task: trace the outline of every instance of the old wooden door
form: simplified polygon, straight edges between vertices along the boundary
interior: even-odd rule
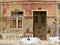
[[[36,37],[40,38],[42,40],[46,40],[46,16],[47,12],[45,11],[33,11],[33,36]]]

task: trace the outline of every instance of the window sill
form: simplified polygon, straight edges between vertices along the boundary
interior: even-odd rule
[[[22,28],[13,28],[10,30],[22,30]]]

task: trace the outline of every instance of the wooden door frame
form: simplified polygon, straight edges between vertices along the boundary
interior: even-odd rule
[[[46,27],[47,27],[47,16],[48,16],[48,10],[32,10],[32,16],[33,16],[33,13],[34,11],[46,11]],[[47,31],[46,31],[46,38],[47,38]],[[34,31],[34,27],[32,26]],[[32,21],[32,24],[33,24],[33,21]],[[33,34],[35,33],[33,32]],[[33,20],[33,19],[32,20]]]

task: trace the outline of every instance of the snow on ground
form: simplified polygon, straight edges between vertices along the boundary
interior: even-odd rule
[[[20,45],[21,41],[20,43],[20,40],[0,40],[0,45]],[[48,41],[40,41],[43,43],[39,45],[45,45],[43,44],[47,45],[48,43]],[[36,45],[38,45],[37,43]]]

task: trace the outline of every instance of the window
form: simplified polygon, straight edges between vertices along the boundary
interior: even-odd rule
[[[17,17],[12,17],[12,28],[22,28],[22,17],[18,17],[16,16]]]
[[[22,28],[22,17],[21,17],[19,18],[18,19],[18,28]]]
[[[23,18],[23,12],[10,12],[12,13],[11,16],[12,17],[11,22],[11,27],[14,28],[22,28],[22,24]]]
[[[38,23],[38,16],[34,16],[34,19],[35,23]]]
[[[60,4],[58,4],[58,8],[60,11]]]
[[[13,17],[12,22],[12,28],[16,28],[16,18],[14,19]]]
[[[60,32],[60,26],[59,28],[59,34]]]
[[[60,37],[60,23],[58,26],[58,34]]]
[[[57,36],[60,36],[60,23],[58,21],[57,28]]]
[[[45,21],[45,17],[43,15],[41,18],[41,23],[44,23]]]

